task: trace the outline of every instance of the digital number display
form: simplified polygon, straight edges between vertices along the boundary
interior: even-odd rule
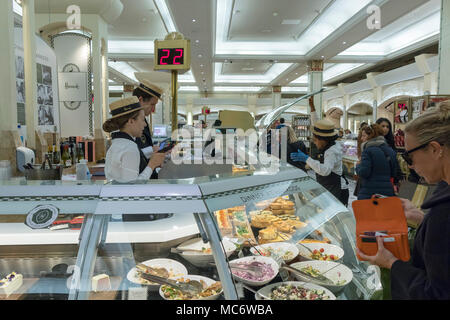
[[[184,49],[182,48],[168,48],[166,49],[158,49],[158,65],[180,65],[184,64]]]

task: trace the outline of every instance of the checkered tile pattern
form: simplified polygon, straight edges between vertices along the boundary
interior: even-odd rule
[[[31,202],[32,201],[89,201],[98,200],[98,196],[43,196],[25,196],[21,197],[19,196],[15,196],[13,197],[0,197],[0,202],[27,201]]]
[[[262,190],[275,187],[283,184],[300,182],[311,179],[308,177],[303,177],[305,178],[301,178],[293,180],[275,183],[273,183],[246,188],[232,190],[218,193],[209,195],[204,198],[205,200],[217,198],[237,194],[242,194],[248,192],[252,192],[260,190]]]
[[[99,200],[104,201],[170,201],[168,200],[176,201],[197,200],[202,200],[202,196],[137,196],[135,197],[108,197],[102,198]]]

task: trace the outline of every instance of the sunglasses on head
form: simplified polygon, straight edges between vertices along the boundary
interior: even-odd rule
[[[426,147],[430,142],[428,142],[410,150],[406,151],[402,154],[401,155],[402,157],[409,166],[411,166],[413,163],[413,161],[411,157],[411,154],[416,151],[422,149]]]

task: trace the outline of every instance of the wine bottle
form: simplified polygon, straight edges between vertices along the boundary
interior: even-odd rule
[[[69,147],[68,145],[64,145],[64,150],[61,157],[62,158],[63,166],[67,168],[72,166],[72,161],[69,152]]]
[[[79,164],[81,160],[85,159],[83,148],[83,144],[81,141],[78,145],[77,156],[78,162]]]

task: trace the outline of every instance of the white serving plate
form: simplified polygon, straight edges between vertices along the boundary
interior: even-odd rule
[[[281,257],[282,256],[288,251],[292,252],[293,254],[291,258],[287,259],[283,259],[286,263],[291,261],[298,256],[299,252],[299,250],[296,246],[296,245],[291,243],[285,242],[279,242],[277,243],[269,243],[250,248],[250,252],[254,255],[257,256],[261,255],[255,250],[267,249],[266,250],[270,248],[274,251],[276,252],[280,252]]]
[[[292,267],[300,270],[303,268],[310,266],[315,269],[322,273],[328,270],[330,270],[324,275],[329,279],[337,284],[337,281],[346,281],[342,284],[328,285],[324,284],[319,281],[315,281],[309,278],[305,277],[298,273],[292,273],[298,281],[309,281],[320,285],[328,289],[334,293],[337,293],[344,289],[344,287],[352,281],[353,277],[353,272],[346,266],[342,264],[330,261],[324,261],[313,260],[309,261],[297,262],[290,265]],[[331,270],[329,269],[334,268]]]
[[[198,267],[211,267],[211,263],[214,263],[214,258],[212,253],[206,253],[198,252],[187,251],[180,253],[182,257],[194,265]],[[189,249],[200,250],[204,247],[209,249],[211,244],[207,243],[205,244],[201,238],[194,238],[196,239],[191,239],[179,245],[176,249]],[[236,245],[230,241],[224,238],[222,242],[226,252],[226,256],[229,257],[236,249]]]
[[[232,273],[232,276],[237,280],[245,284],[247,284],[251,286],[261,286],[266,284],[273,280],[277,275],[279,270],[279,266],[278,264],[273,258],[261,256],[248,256],[242,258],[236,259],[229,262],[230,264],[237,263],[247,262],[249,263],[255,261],[262,262],[270,265],[272,269],[273,271],[274,269],[274,275],[269,279],[262,281],[251,280],[243,278]]]
[[[296,245],[299,250],[299,254],[303,257],[309,260],[316,260],[311,258],[311,254],[305,247],[309,248],[312,251],[316,250],[315,249],[319,250],[322,248],[324,249],[324,253],[328,255],[334,255],[338,257],[338,259],[333,261],[338,261],[343,258],[344,254],[344,250],[340,247],[339,246],[325,243],[303,243],[301,244],[296,244]]]
[[[336,300],[336,296],[329,290],[321,286],[311,283],[302,282],[296,281],[287,281],[285,282],[280,282],[268,285],[264,287],[257,291],[255,295],[255,299],[258,300],[267,300],[263,297],[265,297],[269,298],[273,289],[281,285],[288,284],[290,284],[303,287],[307,289],[311,289],[322,290],[325,292],[325,295],[329,296],[329,300]]]
[[[215,283],[216,281],[210,278],[198,275],[186,275],[184,276],[175,277],[172,279],[177,279],[181,278],[200,281],[201,280],[202,280],[206,283],[207,287]],[[220,292],[214,295],[206,297],[204,297],[200,299],[191,299],[194,300],[217,300],[222,293],[223,293],[223,288]],[[174,300],[172,299],[166,298],[162,289],[162,286],[160,286],[159,291],[160,296],[165,300]]]
[[[188,274],[188,272],[185,266],[179,262],[171,259],[161,258],[153,259],[142,262],[144,265],[152,267],[164,268],[168,270],[171,279],[178,276],[184,276]],[[137,271],[136,267],[134,267],[127,273],[127,279],[131,282],[142,285],[147,285],[150,290],[156,290],[159,288],[160,284],[153,283],[149,283],[139,277]]]

